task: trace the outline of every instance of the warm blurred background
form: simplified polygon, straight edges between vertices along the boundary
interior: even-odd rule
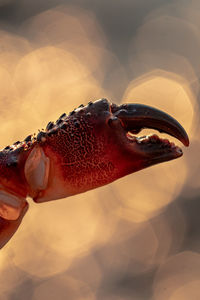
[[[190,135],[191,145],[180,159],[153,167],[124,178],[105,187],[77,196],[39,205],[30,201],[30,208],[17,232],[8,244],[0,252],[0,300],[7,300],[190,300],[200,300],[200,133],[199,112],[200,100],[199,96],[200,80],[200,0],[112,0],[108,1],[87,0],[83,1],[53,0],[0,0],[0,123],[1,148],[42,128],[51,120],[55,120],[64,112],[70,111],[79,104],[104,97],[114,102],[135,102],[149,104],[164,110],[179,120]]]

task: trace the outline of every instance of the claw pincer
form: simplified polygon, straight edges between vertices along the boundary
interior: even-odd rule
[[[105,99],[94,101],[85,106],[81,105],[68,115],[62,114],[55,123],[49,122],[45,131],[40,131],[37,136],[29,135],[25,140],[6,147],[0,153],[0,248],[8,241],[17,229],[28,207],[26,196],[32,197],[34,201],[38,203],[63,198],[87,191],[107,184],[126,175],[137,171],[152,165],[180,157],[182,153],[181,149],[168,141],[160,138],[156,135],[139,137],[135,135],[145,128],[151,128],[156,129],[160,132],[164,132],[179,139],[185,146],[189,146],[189,139],[184,129],[174,118],[163,112],[151,107],[139,104],[125,104],[118,106]]]

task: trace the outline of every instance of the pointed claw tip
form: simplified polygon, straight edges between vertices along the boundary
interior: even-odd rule
[[[156,108],[149,106],[141,104],[127,103],[129,104],[123,104],[120,106],[112,105],[112,111],[114,115],[121,119],[122,123],[123,122],[125,129],[135,133],[139,133],[143,128],[149,128],[156,129],[162,133],[166,133],[178,139],[187,147],[189,146],[189,139],[187,133],[178,121],[166,113]]]
[[[186,137],[183,141],[183,144],[187,147],[188,147],[190,143],[189,138],[187,135]]]
[[[190,143],[188,135],[184,128],[180,125],[180,127],[182,130],[181,129],[181,134],[178,136],[174,136],[177,138],[182,142],[185,147],[188,147]]]

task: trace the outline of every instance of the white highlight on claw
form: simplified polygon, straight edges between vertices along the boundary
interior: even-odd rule
[[[19,216],[21,212],[24,201],[24,199],[22,198],[20,198],[5,191],[1,190],[0,191],[0,217],[1,217],[8,220],[16,220]]]
[[[40,146],[35,146],[29,156],[26,162],[24,172],[25,170],[25,176],[28,183],[32,191],[35,192],[42,190],[44,190],[47,186],[49,174],[49,168],[50,164],[49,159],[45,154],[43,150]]]

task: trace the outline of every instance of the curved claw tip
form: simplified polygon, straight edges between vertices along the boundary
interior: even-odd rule
[[[180,140],[186,147],[189,146],[189,138],[185,130],[178,121],[166,113],[162,111],[152,107],[146,105],[140,104],[133,104],[124,104],[120,106],[113,106],[112,109],[113,114],[119,118],[123,123],[126,130],[135,133],[139,133],[142,129],[146,128],[150,128],[158,130],[160,132],[166,133]]]
[[[189,138],[186,134],[186,138],[185,136],[184,140],[182,140],[182,142],[187,148],[189,146],[190,142],[189,143]]]

